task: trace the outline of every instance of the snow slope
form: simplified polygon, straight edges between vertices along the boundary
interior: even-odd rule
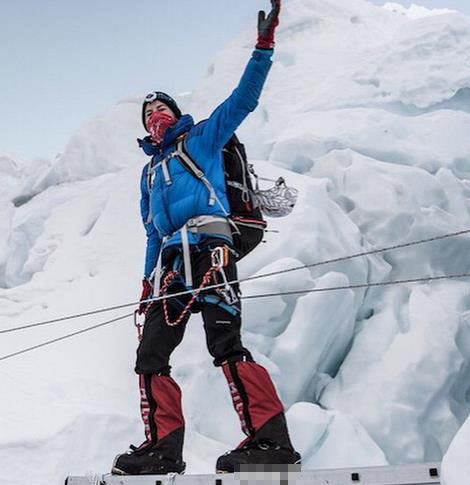
[[[239,131],[260,176],[282,177],[300,190],[299,203],[290,217],[271,221],[267,242],[239,266],[241,278],[470,228],[470,73],[470,20],[458,13],[374,6],[364,0],[291,0],[283,10],[274,65],[259,106]],[[244,341],[259,362],[269,369],[285,404],[293,441],[303,456],[304,468],[361,466],[440,460],[470,411],[470,285],[467,280],[352,289],[244,301]],[[134,141],[140,134],[140,99],[129,98],[81,128],[56,160],[35,160],[27,164],[0,157],[0,312],[2,329],[136,300],[139,293],[145,240],[138,214],[138,181],[145,158]],[[143,440],[133,362],[137,339],[131,318],[1,362],[0,457],[9,464],[1,477],[6,483],[59,484],[66,475],[108,471],[113,455]],[[194,317],[172,361],[173,374],[183,390],[187,430],[185,457],[190,473],[212,472],[216,457],[242,439],[223,376],[207,354],[200,317]],[[243,283],[244,295],[352,285],[467,272],[469,235]],[[250,55],[255,25],[220,52],[200,86],[178,99],[184,110],[202,118],[230,93]],[[0,356],[132,312],[124,308],[98,316],[1,335]],[[465,442],[463,427],[453,446],[457,457]]]
[[[412,4],[407,8],[402,5],[403,4],[392,2],[388,2],[384,4],[384,8],[396,13],[399,13],[412,19],[430,16],[440,15],[450,13],[455,13],[455,11],[448,9],[443,9],[439,8],[433,9],[429,9],[416,4]]]

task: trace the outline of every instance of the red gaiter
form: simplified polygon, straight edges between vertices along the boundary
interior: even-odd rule
[[[171,126],[177,121],[173,116],[167,113],[163,112],[156,111],[151,114],[147,120],[146,124],[151,138],[153,142],[157,144],[161,144],[163,140],[166,130]]]

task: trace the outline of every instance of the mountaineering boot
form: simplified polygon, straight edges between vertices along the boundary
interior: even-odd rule
[[[178,473],[183,473],[185,469],[185,464],[182,458],[182,454],[184,438],[184,420],[181,407],[181,392],[175,381],[168,375],[140,375],[139,379],[141,395],[141,411],[145,429],[146,441],[138,447],[131,446],[131,451],[117,456],[114,461],[112,469],[112,474],[127,475],[140,475]]]
[[[289,437],[283,406],[278,396],[268,372],[261,366],[252,361],[233,361],[225,363],[222,367],[229,386],[234,407],[240,419],[242,430],[248,437],[235,449],[218,458],[215,469],[219,473],[232,473],[240,469],[240,465],[261,464],[274,464],[278,465],[289,464],[301,464],[301,455],[294,450]]]
[[[184,430],[180,428],[156,443],[146,442],[138,448],[131,445],[132,451],[117,456],[114,461],[112,469],[112,474],[127,475],[159,475],[171,473],[184,473],[185,467],[181,454]]]
[[[245,465],[276,465],[301,464],[301,457],[299,453],[294,450],[288,436],[284,413],[280,413],[263,426],[252,438],[249,438],[240,444],[239,447],[219,457],[216,464],[216,473],[233,473],[239,471]]]
[[[180,428],[156,443],[146,442],[138,448],[131,445],[131,451],[117,456],[114,461],[112,469],[112,474],[125,475],[162,475],[170,473],[184,473],[186,465],[181,456],[181,452],[184,430]]]

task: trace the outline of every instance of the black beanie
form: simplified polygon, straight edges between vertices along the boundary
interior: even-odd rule
[[[179,109],[175,100],[167,94],[159,91],[154,92],[150,93],[145,97],[142,107],[142,122],[146,130],[147,130],[145,122],[145,110],[147,105],[157,100],[167,105],[173,112],[177,119],[181,118],[182,114],[180,109]]]

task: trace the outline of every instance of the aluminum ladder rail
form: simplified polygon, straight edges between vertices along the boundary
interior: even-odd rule
[[[316,470],[307,470],[299,472],[270,471],[242,472],[235,474],[191,475],[178,475],[174,474],[164,475],[129,476],[109,475],[100,475],[85,477],[68,477],[64,485],[259,485],[264,484],[291,485],[433,485],[440,484],[440,463],[427,463],[425,464],[413,464],[393,466]]]

